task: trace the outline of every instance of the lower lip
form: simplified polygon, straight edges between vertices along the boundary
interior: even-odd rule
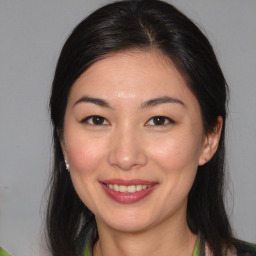
[[[156,187],[156,185],[153,185],[152,187],[139,191],[132,193],[124,193],[118,192],[112,189],[101,183],[102,186],[107,195],[114,200],[119,203],[125,204],[129,204],[137,202],[141,200],[150,194]]]

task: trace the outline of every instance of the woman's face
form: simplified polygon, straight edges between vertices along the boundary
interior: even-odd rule
[[[197,100],[187,87],[186,82],[172,63],[154,52],[128,51],[108,57],[93,64],[74,84],[69,95],[64,124],[64,136],[62,142],[62,146],[65,157],[70,166],[70,174],[76,191],[83,202],[95,215],[98,224],[112,229],[129,232],[145,230],[158,225],[181,217],[185,221],[186,216],[187,198],[195,177],[198,165],[203,164],[209,159],[209,150],[207,142],[207,138],[204,134],[199,104]]]

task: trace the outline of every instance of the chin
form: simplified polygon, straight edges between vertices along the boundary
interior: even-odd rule
[[[141,232],[148,229],[150,225],[149,225],[146,223],[139,223],[135,221],[130,222],[126,221],[124,224],[124,222],[120,223],[108,223],[112,226],[109,226],[114,230],[119,231],[117,232],[134,233]]]
[[[99,222],[103,222],[105,226],[107,226],[111,229],[116,231],[123,232],[131,233],[140,232],[148,229],[152,226],[153,226],[155,221],[148,219],[146,214],[134,214],[136,213],[130,214],[125,214],[119,213],[121,214],[114,214],[107,216],[106,215],[100,220],[96,216],[96,220],[98,224]]]

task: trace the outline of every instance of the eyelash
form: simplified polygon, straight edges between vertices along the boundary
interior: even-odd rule
[[[108,120],[101,116],[97,115],[91,115],[93,116],[89,116],[82,120],[81,123],[86,123],[90,125],[101,126],[109,125],[110,124]],[[102,121],[103,121],[103,123],[99,123],[97,124],[93,123],[93,122],[93,118],[95,122],[97,117],[99,122],[99,120]],[[108,124],[104,124],[105,120],[107,123]],[[90,124],[89,120],[91,120],[92,121]]]
[[[174,124],[175,123],[174,120],[171,119],[167,117],[163,116],[155,116],[151,118],[146,122],[146,126],[165,126],[170,124]],[[91,115],[93,116],[89,116],[82,120],[81,123],[86,123],[90,125],[101,126],[103,126],[110,125],[109,121],[103,117],[98,115]],[[151,124],[148,123],[152,120],[154,122],[160,121],[160,124],[155,124],[157,123]],[[98,122],[99,120],[99,123],[95,123],[94,121]],[[167,120],[167,124],[166,122]]]
[[[174,124],[175,123],[174,120],[173,120],[170,118],[163,116],[155,116],[151,118],[146,122],[146,126],[165,126],[170,124]],[[157,121],[157,118],[159,122],[159,120],[160,118],[160,121],[164,121],[164,123],[156,124],[155,123],[151,125],[147,124],[152,120],[154,121],[152,122]],[[167,120],[167,124],[166,122]]]

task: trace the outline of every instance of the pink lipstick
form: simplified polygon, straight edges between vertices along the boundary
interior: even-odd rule
[[[147,181],[143,180],[128,180],[116,179],[112,179],[110,180],[104,180],[99,183],[103,186],[102,187],[108,196],[117,202],[125,204],[128,204],[137,202],[141,200],[147,196],[156,188],[158,183],[156,182]]]

